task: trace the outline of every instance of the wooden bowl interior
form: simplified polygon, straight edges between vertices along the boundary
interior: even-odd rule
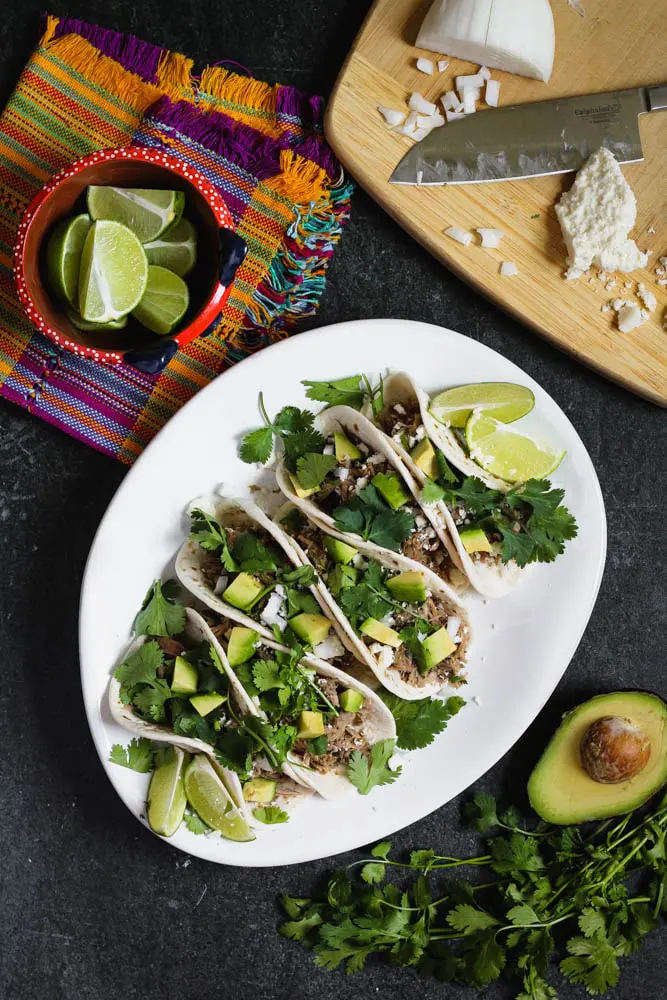
[[[85,211],[85,190],[90,185],[108,185],[123,187],[182,190],[186,197],[185,214],[197,230],[197,261],[191,273],[185,279],[190,291],[190,306],[174,336],[199,314],[210,298],[218,281],[219,267],[219,241],[217,220],[205,197],[192,185],[178,174],[156,164],[122,159],[102,162],[86,167],[74,176],[64,178],[39,207],[31,220],[26,236],[24,259],[24,274],[26,285],[38,310],[48,325],[72,342],[105,350],[121,351],[136,347],[145,347],[166,339],[149,331],[131,317],[124,329],[119,331],[89,332],[80,331],[69,320],[61,302],[50,292],[46,278],[46,250],[52,230],[63,218],[78,211]]]

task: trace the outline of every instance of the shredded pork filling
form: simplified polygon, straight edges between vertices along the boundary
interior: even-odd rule
[[[300,757],[304,764],[321,773],[325,773],[341,769],[348,761],[354,751],[358,751],[368,757],[370,747],[363,731],[366,724],[367,712],[365,702],[358,711],[354,713],[341,711],[325,724],[325,734],[327,738],[327,750],[324,754],[316,755],[309,753],[309,740],[296,740],[293,750]],[[333,678],[317,677],[317,684],[334,707],[339,708],[340,685]]]

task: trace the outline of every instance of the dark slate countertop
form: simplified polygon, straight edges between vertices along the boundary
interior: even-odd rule
[[[402,998],[465,997],[473,992],[418,977],[415,972],[376,965],[357,978],[323,972],[313,965],[309,954],[275,935],[278,892],[307,893],[333,864],[324,861],[290,869],[240,871],[186,858],[139,826],[115,795],[96,757],[82,707],[78,675],[77,618],[80,582],[87,553],[100,518],[126,470],[3,401],[0,405],[0,632],[3,654],[0,711],[2,742],[0,997],[6,1000],[207,1000],[232,995],[239,1000],[355,1000],[360,996]],[[662,412],[557,352],[447,273],[359,190],[354,199],[352,219],[329,272],[326,295],[314,326],[363,317],[402,317],[449,326],[502,352],[536,378],[568,414],[588,447],[602,484],[609,522],[609,553],[600,595],[587,632],[558,690],[525,736],[477,785],[522,805],[527,774],[564,710],[599,691],[635,686],[665,693],[663,644],[660,625],[664,625],[664,422]],[[352,0],[228,1],[184,0],[175,5],[153,0],[72,0],[66,13],[140,36],[196,57],[198,65],[230,57],[248,66],[257,77],[327,93],[369,5]],[[638,953],[624,960],[615,1000],[662,1000],[666,993],[665,937],[655,932]],[[0,45],[0,97],[7,97],[34,41],[41,2],[6,4]],[[468,852],[474,842],[459,824],[459,799],[393,838],[401,848],[432,845],[449,853]],[[514,996],[510,988],[493,986],[483,993],[490,1000]],[[582,989],[562,987],[561,1000],[585,997]]]

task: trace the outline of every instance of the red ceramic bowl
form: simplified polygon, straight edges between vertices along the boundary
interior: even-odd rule
[[[221,196],[201,174],[182,161],[156,150],[129,147],[95,152],[77,161],[54,176],[35,197],[27,209],[20,224],[14,254],[14,271],[18,295],[32,323],[58,346],[93,360],[114,363],[125,361],[147,372],[159,372],[178,349],[213,327],[229,294],[234,273],[245,256],[246,244],[233,233],[233,220]],[[81,203],[86,189],[91,184],[124,187],[182,190],[186,197],[185,213],[197,229],[197,263],[187,279],[190,295],[190,307],[179,328],[169,337],[155,335],[131,319],[124,330],[93,333],[80,331],[69,321],[62,303],[51,293],[45,280],[44,256],[48,238],[56,224],[74,211],[77,202]]]

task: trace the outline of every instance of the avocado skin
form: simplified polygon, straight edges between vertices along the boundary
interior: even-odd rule
[[[565,715],[529,778],[528,795],[532,808],[546,822],[561,825],[576,824],[625,814],[644,804],[667,782],[667,705],[658,695],[640,691],[619,691],[597,696],[581,704]],[[580,749],[582,739],[589,726],[603,716],[620,716],[629,719],[651,739],[651,754],[647,764],[637,775],[617,784],[603,784],[590,777],[581,764]]]

